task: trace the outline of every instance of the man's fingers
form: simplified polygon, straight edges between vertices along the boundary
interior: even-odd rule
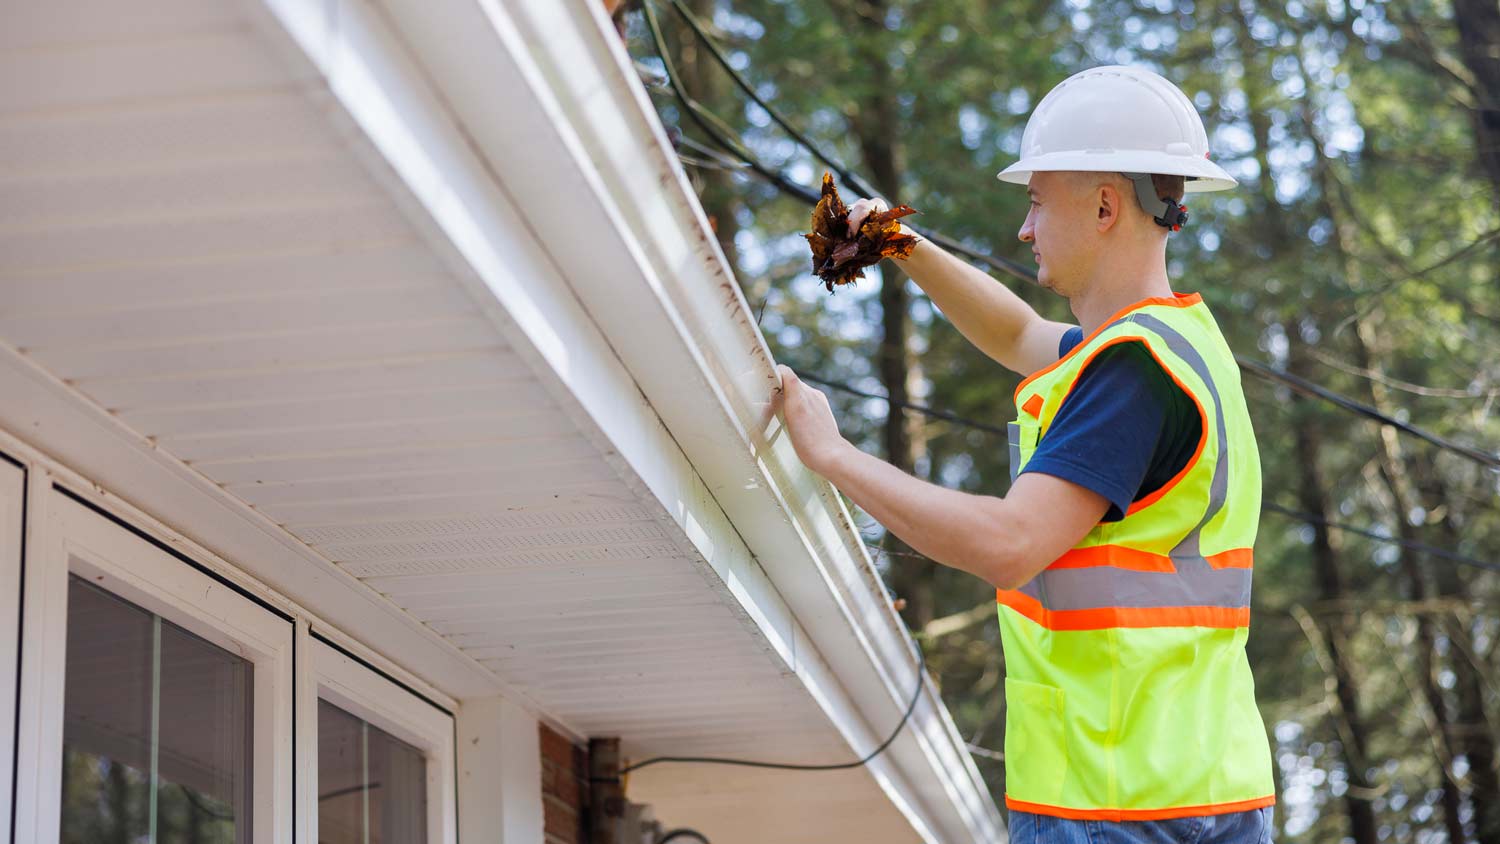
[[[856,234],[865,217],[868,216],[869,210],[867,207],[856,211],[851,210],[848,219],[848,233],[851,237]]]
[[[852,238],[869,214],[879,211],[889,210],[889,205],[882,198],[875,197],[871,198],[861,198],[849,207],[848,226],[848,233]]]
[[[790,384],[794,382],[798,381],[796,374],[791,368],[783,364],[778,364],[776,368],[778,376],[779,385],[776,390],[778,398],[784,399]]]

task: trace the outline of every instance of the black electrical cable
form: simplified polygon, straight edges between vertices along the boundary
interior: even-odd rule
[[[1283,507],[1269,502],[1262,502],[1262,510],[1313,524],[1320,524],[1339,530],[1353,533],[1375,540],[1428,554],[1450,561],[1494,572],[1500,572],[1500,564],[1483,561],[1448,550],[1440,547],[1381,534],[1369,529],[1325,519],[1314,514]]]
[[[771,182],[784,193],[810,204],[816,204],[820,196],[791,182],[762,163],[742,145],[706,124],[708,116],[719,120],[711,111],[687,95],[677,82],[675,71],[665,50],[664,43],[650,0],[646,0],[642,5],[653,44],[666,70],[673,91],[700,129],[724,150],[737,156],[759,175]],[[1019,279],[1035,281],[1035,274],[1017,262],[979,252],[939,233],[928,231],[925,227],[907,224],[913,231],[949,250]],[[879,193],[869,189],[864,180],[840,167],[788,123],[780,114],[757,97],[755,101],[763,107],[775,123],[794,137],[818,159],[828,163],[853,187],[873,197]],[[749,84],[725,61],[720,62],[743,90]],[[695,21],[685,17],[691,27],[703,40],[709,37],[694,26]]]
[[[772,120],[815,157],[833,170],[843,182],[867,196],[875,196],[879,193],[858,175],[828,156],[814,143],[777,113],[775,109],[760,96],[743,76],[735,70],[715,40],[709,36],[701,24],[681,0],[668,0],[684,22],[745,95],[769,114]]]
[[[794,184],[778,173],[769,169],[739,144],[725,137],[716,129],[710,126],[706,115],[712,112],[689,96],[681,86],[676,70],[665,48],[664,40],[651,2],[643,2],[642,6],[648,30],[674,93],[686,109],[689,116],[702,130],[727,151],[743,160],[757,173],[774,184],[780,189],[810,204],[816,204],[820,195]]]
[[[656,844],[666,844],[674,839],[689,836],[705,844],[711,844],[708,838],[701,833],[689,828],[679,828],[668,831],[656,840]]]
[[[973,429],[1005,436],[1006,431],[992,424],[980,422],[927,406],[893,400],[883,394],[864,391],[847,384],[808,374],[794,367],[794,371],[800,379],[861,397],[882,400],[896,407],[907,409]],[[1453,443],[1414,426],[1398,421],[1372,408],[1364,409],[1349,408],[1355,412],[1371,416],[1375,421],[1392,425],[1448,450],[1463,452],[1467,447]],[[1316,395],[1324,389],[1302,379],[1274,370],[1258,362],[1235,356],[1241,366],[1254,374],[1266,373],[1269,380],[1281,381],[1284,377],[1289,386],[1309,391]],[[1483,451],[1462,455],[1487,465],[1492,456]],[[1337,402],[1344,397],[1334,394],[1323,398]],[[1375,538],[1395,542],[1399,540],[1368,534]],[[1333,525],[1358,532],[1363,530],[1346,526]],[[1477,565],[1485,565],[1472,560]]]
[[[639,769],[661,763],[671,762],[679,763],[716,764],[783,770],[818,771],[840,770],[861,767],[879,755],[897,738],[908,722],[921,698],[921,694],[925,684],[925,653],[919,644],[912,640],[918,657],[917,679],[912,697],[901,719],[891,733],[883,742],[860,759],[852,762],[828,764],[802,764],[769,762],[722,757],[680,757],[670,756],[654,757],[621,768],[617,777],[591,777],[592,782],[619,782],[619,777]]]
[[[1370,529],[1324,519],[1313,514],[1289,509],[1264,501],[1261,509],[1313,524],[1319,524],[1360,535],[1377,541],[1400,546],[1454,562],[1486,570],[1500,572],[1500,564],[1490,563],[1436,546],[1380,534]],[[927,407],[892,401],[885,395],[859,390],[845,384],[808,375],[794,368],[800,379],[862,397],[883,400],[895,405],[934,416],[961,426],[991,433],[1002,434],[1006,433],[993,426]],[[894,551],[866,543],[870,548],[891,555],[930,560],[926,555]]]
[[[861,397],[881,400],[894,407],[911,410],[935,418],[951,422],[962,426],[1003,436],[1007,436],[1007,431],[1001,427],[964,418],[948,412],[922,405],[895,400],[883,394],[864,391],[847,384],[826,379],[806,373],[799,369],[792,369],[801,380],[825,386]]]
[[[1278,382],[1306,395],[1321,398],[1349,411],[1369,418],[1426,441],[1440,448],[1465,457],[1490,468],[1500,468],[1500,456],[1454,442],[1413,425],[1396,419],[1374,408],[1330,390],[1306,379],[1274,368],[1264,363],[1236,355],[1235,359],[1242,369],[1265,379]]]

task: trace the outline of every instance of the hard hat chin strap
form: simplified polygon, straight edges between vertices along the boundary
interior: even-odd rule
[[[1152,218],[1155,223],[1172,231],[1179,231],[1188,218],[1186,207],[1171,199],[1163,199],[1157,196],[1150,174],[1140,173],[1123,173],[1133,182],[1139,204]],[[1160,214],[1153,212],[1153,208],[1162,210]]]

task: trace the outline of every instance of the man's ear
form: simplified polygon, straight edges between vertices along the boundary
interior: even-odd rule
[[[1118,223],[1125,210],[1123,205],[1124,197],[1120,190],[1112,183],[1106,182],[1096,187],[1097,207],[1097,228],[1100,233],[1106,232]]]

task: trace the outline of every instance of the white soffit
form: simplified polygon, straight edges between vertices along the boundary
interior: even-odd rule
[[[105,412],[146,446],[177,461],[285,530],[502,678],[580,735],[627,732],[650,748],[705,750],[733,732],[695,729],[693,718],[744,710],[746,730],[823,718],[716,578],[706,577],[670,518],[607,458],[607,441],[581,433],[555,383],[509,343],[425,232],[415,226],[367,164],[377,159],[332,105],[319,75],[304,61],[266,45],[276,34],[254,4],[156,0],[143,9],[77,1],[30,5],[8,14],[0,102],[0,331],[12,380],[47,384]],[[51,442],[41,402],[6,402],[6,427],[65,460],[85,443]],[[226,557],[317,610],[318,599],[255,560]],[[174,523],[191,537],[213,526]],[[722,699],[731,690],[741,703],[727,710]],[[827,727],[824,752],[840,749]],[[164,502],[132,501],[150,513]]]

